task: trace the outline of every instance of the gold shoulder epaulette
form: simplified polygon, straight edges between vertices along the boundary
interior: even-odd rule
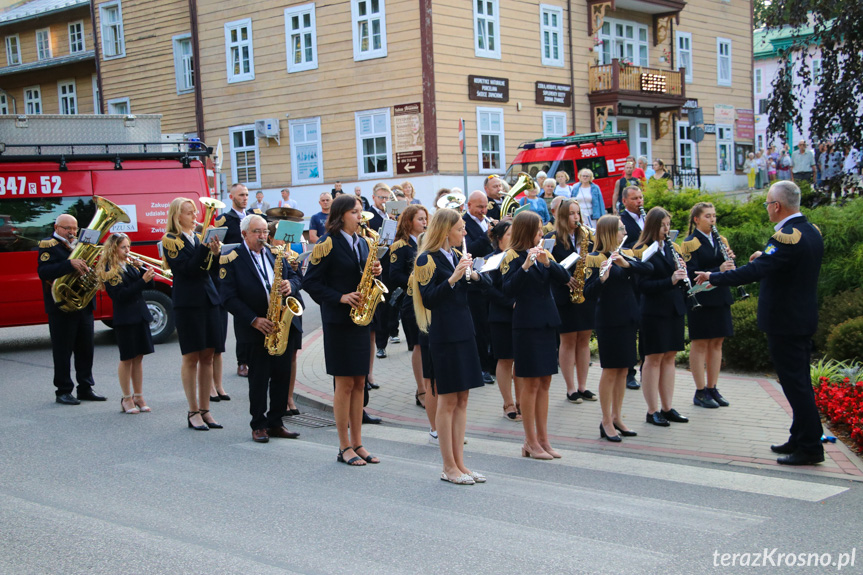
[[[428,252],[424,252],[417,260],[414,270],[414,274],[418,283],[421,285],[427,285],[431,280],[434,275],[436,269],[436,265],[434,260]],[[424,264],[419,263],[422,257],[425,257],[426,261]]]
[[[328,256],[332,248],[332,236],[327,236],[325,240],[316,244],[313,249],[310,259],[311,265],[317,265],[324,258]]]
[[[462,258],[462,253],[456,248],[452,248],[452,250],[456,256],[460,259]]]
[[[589,254],[586,259],[585,264],[587,268],[599,268],[603,262],[607,261],[607,257],[603,254],[599,253],[600,254]]]
[[[395,252],[399,249],[408,243],[404,240],[396,240],[390,247],[390,263],[395,263],[398,258]]]
[[[671,244],[673,247],[673,248],[677,253],[682,254],[684,253],[680,245],[676,244],[678,243],[671,242]]]
[[[230,263],[239,256],[236,250],[234,250],[227,254],[221,256],[219,260],[220,265],[224,265]]]
[[[222,216],[215,220],[214,223],[216,227],[223,227],[226,221],[226,218],[223,214]]]
[[[171,233],[166,233],[161,240],[165,254],[172,258],[176,258],[179,252],[184,246],[184,241],[181,236],[177,236]]]
[[[50,248],[58,244],[60,242],[55,238],[50,238],[52,239],[43,240],[39,242],[39,248]]]
[[[256,208],[253,209],[249,211],[253,214],[259,215],[263,215],[263,213],[260,209]]]
[[[701,243],[698,237],[694,237],[689,240],[685,240],[682,245],[682,254],[690,254],[695,251],[696,251],[701,247]]]
[[[514,250],[508,249],[503,258],[499,267],[501,274],[504,275],[509,272],[509,265],[512,261],[518,257],[518,253]]]
[[[799,229],[794,228],[792,232],[788,233],[781,231],[775,233],[772,237],[774,239],[780,243],[785,244],[796,244],[801,240],[802,234]]]
[[[620,252],[621,254],[632,257],[636,257],[636,255],[633,249],[622,249]],[[640,259],[640,256],[637,257]]]
[[[640,260],[643,254],[649,246],[645,245],[638,248],[634,248],[629,250],[621,250],[621,252],[630,252],[626,255],[632,255],[636,257]]]
[[[108,283],[112,286],[118,286],[122,281],[121,272],[121,268],[118,266],[110,270],[101,270],[99,273],[99,278],[102,283]]]
[[[554,225],[550,222],[543,226],[543,230],[544,234],[550,234],[554,232],[555,232],[555,230]],[[555,238],[553,234],[549,239]]]
[[[820,229],[817,225],[813,224],[811,224],[816,230],[819,234],[823,236],[823,235]]]
[[[556,262],[556,261],[551,252],[547,250],[544,250],[548,256],[550,260],[551,261]]]

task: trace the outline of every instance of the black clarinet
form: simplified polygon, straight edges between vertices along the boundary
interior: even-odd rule
[[[711,232],[715,242],[719,245],[721,253],[725,261],[731,261],[734,263],[724,243],[721,238],[715,225],[711,226]],[[737,286],[738,295],[739,299],[743,300],[749,298],[751,294],[748,294],[743,286]]]
[[[690,307],[693,311],[698,310],[702,307],[694,294],[689,292],[692,288],[692,284],[687,274],[683,281],[678,284],[684,291],[689,302]],[[675,259],[676,269],[685,271],[685,265],[682,258],[672,244],[670,247]],[[666,238],[666,243],[671,243]]]

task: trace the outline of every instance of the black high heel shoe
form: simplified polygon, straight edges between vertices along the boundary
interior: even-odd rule
[[[635,437],[638,435],[637,432],[630,430],[625,430],[620,427],[617,423],[613,423],[614,428],[618,431],[621,436],[626,437]]]
[[[210,429],[223,429],[223,426],[215,421],[211,422],[204,420],[205,425]],[[199,410],[203,420],[204,415],[209,413],[211,410]]]
[[[188,411],[187,414],[187,421],[188,427],[196,430],[203,431],[208,431],[209,427],[205,424],[200,426],[193,425],[191,422],[191,417],[200,413],[199,411]]]
[[[606,439],[611,442],[622,442],[620,435],[610,436],[606,433],[601,422],[599,427],[601,438]]]

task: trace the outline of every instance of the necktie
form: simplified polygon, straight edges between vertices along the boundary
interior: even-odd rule
[[[263,261],[263,254],[255,254],[253,251],[252,258],[255,265],[258,270],[260,275],[264,282],[267,292],[269,293],[271,289],[271,285],[268,278],[268,274],[266,272],[266,265]],[[262,259],[262,263],[258,263],[258,256]]]
[[[362,264],[361,257],[361,255],[359,247],[359,239],[357,235],[353,235],[353,249],[355,253],[358,264]]]

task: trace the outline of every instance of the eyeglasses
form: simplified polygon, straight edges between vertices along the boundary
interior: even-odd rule
[[[763,205],[767,209],[770,204],[779,203],[779,201],[767,201],[769,202],[764,202]]]
[[[57,227],[59,227],[67,230],[72,232],[76,232],[80,229],[78,227],[74,227],[58,225]]]
[[[384,200],[388,200],[389,198],[389,196],[383,195],[377,195],[375,196],[377,199]]]
[[[257,230],[249,230],[251,234],[262,235],[268,235],[269,231],[266,229],[259,229]]]

